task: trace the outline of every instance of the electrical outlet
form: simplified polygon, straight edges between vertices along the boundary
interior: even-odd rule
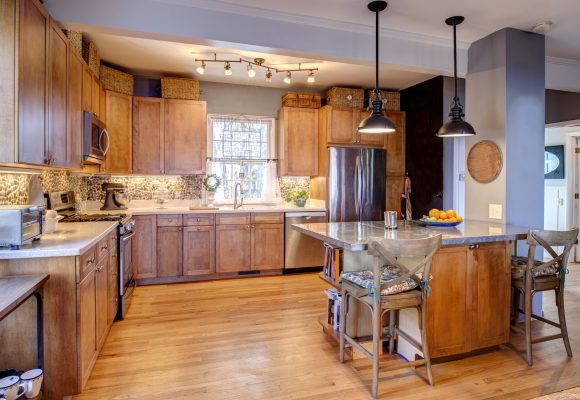
[[[489,204],[489,218],[492,219],[502,219],[502,205],[500,204]]]

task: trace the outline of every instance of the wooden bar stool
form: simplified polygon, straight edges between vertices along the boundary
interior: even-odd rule
[[[567,266],[569,254],[577,240],[578,234],[578,227],[568,231],[552,231],[530,230],[527,237],[528,251],[528,257],[512,257],[512,282],[513,294],[512,305],[513,309],[511,330],[515,332],[525,335],[526,343],[526,357],[528,363],[531,367],[533,363],[532,350],[532,344],[562,338],[565,346],[568,357],[573,357],[569,341],[565,317],[564,296],[565,277],[568,271]],[[556,304],[558,309],[559,323],[547,319],[532,313],[532,300],[535,293],[550,290],[555,290]],[[551,335],[532,339],[531,324],[532,317],[560,329],[560,334]],[[534,259],[535,252],[538,245],[545,249],[553,258],[545,263]],[[517,295],[518,291],[523,294],[524,302],[524,310],[520,309]],[[524,314],[524,328],[518,327],[518,318],[520,313]],[[559,255],[553,250],[557,246],[564,246],[563,251]]]
[[[441,246],[441,234],[429,238],[404,240],[386,239],[372,242],[369,247],[376,257],[372,271],[347,272],[342,275],[342,303],[340,321],[340,363],[344,362],[346,341],[372,361],[372,395],[375,399],[378,394],[379,362],[379,350],[384,340],[389,340],[389,354],[394,353],[395,335],[402,337],[424,354],[422,359],[412,361],[405,364],[387,367],[383,370],[393,370],[408,367],[426,366],[429,385],[433,385],[431,364],[426,337],[426,315],[425,300],[429,293],[430,268],[433,256]],[[365,349],[356,338],[350,337],[346,332],[347,318],[349,318],[348,303],[351,297],[370,308],[372,316],[372,335],[373,349],[372,353]],[[396,314],[400,309],[417,308],[419,315],[419,328],[421,332],[421,344],[396,326]],[[382,337],[382,325],[383,317],[389,310],[389,337]]]

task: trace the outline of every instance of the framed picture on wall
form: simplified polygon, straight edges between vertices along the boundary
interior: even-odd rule
[[[565,156],[564,145],[557,145],[553,146],[546,146],[545,149],[544,167],[545,179],[565,179]]]

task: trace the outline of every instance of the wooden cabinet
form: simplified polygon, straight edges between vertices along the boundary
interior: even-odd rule
[[[23,163],[44,164],[49,160],[45,157],[47,126],[47,94],[48,84],[47,75],[49,16],[37,0],[20,0],[19,6],[18,71],[18,144],[18,161]]]
[[[157,277],[161,278],[168,277],[176,277],[182,275],[182,238],[183,240],[182,232],[183,228],[180,226],[164,226],[157,228]]]
[[[108,152],[105,159],[105,171],[111,173],[131,173],[132,163],[132,96],[106,90],[106,125],[110,138],[110,144]],[[186,148],[181,151],[186,154],[190,149]]]
[[[183,229],[183,276],[192,276],[212,274],[216,272],[215,261],[215,227],[212,225],[198,225],[194,226],[185,226]]]
[[[251,225],[216,225],[216,272],[219,273],[227,273],[251,270]]]
[[[107,252],[96,265],[95,272],[95,301],[96,307],[95,320],[97,344],[99,350],[104,342],[108,332],[109,324],[109,293],[108,289],[109,281],[109,255]]]
[[[157,276],[157,224],[155,215],[134,216],[136,224],[135,229],[136,233],[132,241],[132,262],[136,279],[153,278]]]
[[[320,109],[320,128],[325,137],[324,144],[335,144],[344,145],[356,143],[357,133],[355,126],[358,122],[356,115],[355,110],[351,108],[345,108],[330,106],[325,106]]]
[[[162,174],[164,171],[164,126],[165,116],[164,99],[144,97],[133,97],[133,126],[132,137],[133,145],[132,149],[133,157],[133,172],[144,174]]]
[[[405,116],[404,112],[390,111],[385,113],[395,124],[397,128],[396,132],[391,133],[384,135],[386,141],[387,155],[387,174],[394,176],[402,176],[406,173],[405,160]]]
[[[384,148],[388,136],[393,133],[385,134],[369,134],[357,133],[357,140],[358,144],[366,146],[370,146],[376,148]],[[358,133],[358,125],[371,114],[368,110],[360,109],[355,110],[355,120],[356,124],[355,128]],[[385,115],[389,116],[387,111]]]
[[[464,353],[505,343],[509,341],[509,325],[511,249],[508,241],[472,246],[460,246],[443,248],[434,257],[431,272],[433,276],[430,295],[427,301],[428,340],[432,357],[441,357]]]
[[[165,133],[164,148],[165,170],[165,174],[200,174],[205,173],[206,163],[206,103],[201,101],[165,99],[165,119],[164,123]]]
[[[287,107],[282,107],[278,113],[278,146],[279,168],[279,175],[284,176],[314,176],[318,175],[318,110],[314,109]]]
[[[275,270],[284,268],[284,224],[257,224],[252,226],[252,270]]]
[[[70,139],[70,155],[69,166],[72,168],[81,168],[82,162],[83,121],[82,91],[83,79],[83,63],[82,59],[74,49],[69,46],[68,92],[68,135]]]
[[[83,111],[92,112],[93,110],[92,102],[93,98],[92,86],[93,84],[92,72],[87,64],[83,62],[83,76],[82,101],[82,105]]]
[[[100,105],[101,105],[100,96],[100,83],[98,78],[93,72],[91,75],[92,81],[91,90],[92,94],[92,98],[91,107],[92,111],[100,120],[104,120],[101,114]]]
[[[79,356],[80,384],[83,388],[88,379],[97,356],[97,351],[98,345],[97,341],[96,318],[96,290],[97,290],[95,269],[92,269],[78,286],[79,308],[78,331],[79,329]]]
[[[108,296],[108,322],[110,326],[113,323],[117,314],[118,308],[119,282],[118,267],[119,269],[117,250],[118,252],[118,234],[115,232],[110,235],[109,242],[110,243],[109,247],[110,251],[109,256],[109,273]]]
[[[387,190],[386,197],[386,206],[387,210],[393,211],[397,211],[399,218],[401,215],[402,209],[401,207],[402,195],[404,191],[404,186],[405,176],[387,176],[387,181],[386,186]]]

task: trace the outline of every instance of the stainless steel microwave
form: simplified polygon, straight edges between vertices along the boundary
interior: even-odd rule
[[[83,159],[85,163],[100,164],[104,163],[105,157],[110,145],[110,138],[104,123],[98,119],[95,114],[85,111],[83,114]]]

